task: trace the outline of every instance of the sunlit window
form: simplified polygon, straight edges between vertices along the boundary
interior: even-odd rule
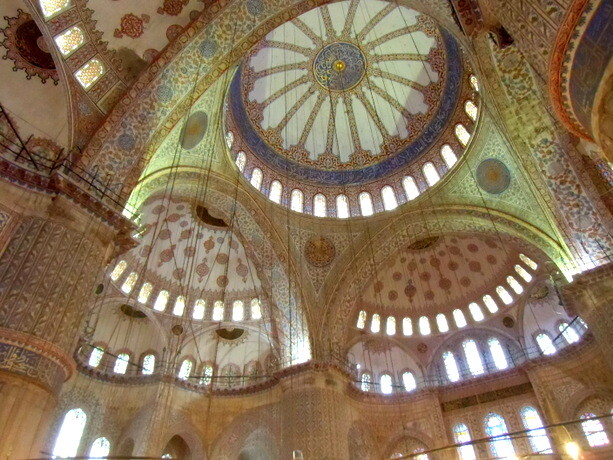
[[[527,282],[529,282],[533,279],[532,275],[527,272],[524,268],[517,264],[516,264],[514,268],[518,275],[522,278]]]
[[[372,333],[376,333],[380,332],[380,315],[375,313],[372,317],[371,320],[371,324],[370,328]]]
[[[81,85],[84,89],[88,89],[104,74],[105,70],[104,64],[98,58],[93,58],[75,72],[75,76]]]
[[[472,100],[467,100],[465,104],[465,111],[466,113],[473,122],[477,120],[478,111],[477,107]]]
[[[89,357],[88,364],[89,366],[94,367],[98,367],[104,355],[104,349],[100,347],[97,347],[93,348]]]
[[[360,387],[362,391],[367,392],[371,390],[371,388],[372,378],[370,373],[364,372],[361,377],[361,382]]]
[[[173,314],[177,316],[182,316],[184,312],[185,308],[185,302],[186,304],[185,297],[183,296],[178,296],[175,302],[175,304],[173,310]]]
[[[151,354],[147,354],[144,358],[143,360],[142,369],[142,374],[145,375],[152,375],[155,369],[155,355]]]
[[[453,317],[457,327],[462,328],[466,326],[467,322],[464,313],[459,309],[455,309],[453,312]]]
[[[227,132],[226,137],[225,137],[228,148],[232,148],[234,141],[234,135],[232,131],[228,131],[230,132]]]
[[[597,416],[592,413],[584,413],[580,418],[584,420],[581,424],[582,429],[588,442],[591,447],[597,447],[609,444],[609,439],[600,420],[596,419],[588,420]]]
[[[158,295],[153,307],[155,311],[165,311],[169,296],[169,292],[165,290],[162,290]]]
[[[244,305],[242,301],[241,300],[237,300],[233,302],[232,313],[232,320],[235,321],[242,321],[244,318]]]
[[[445,163],[450,170],[453,166],[454,166],[457,161],[457,157],[451,146],[447,144],[446,144],[442,146],[441,151],[441,155]]]
[[[281,199],[282,191],[282,187],[281,183],[277,180],[274,180],[271,184],[270,188],[269,197],[270,200],[278,204],[280,203]]]
[[[135,272],[131,272],[128,276],[125,281],[121,287],[121,289],[124,293],[128,294],[131,292],[135,285],[138,278],[138,274]]]
[[[364,329],[366,324],[367,316],[367,315],[366,311],[362,310],[359,313],[356,326],[359,329]]]
[[[497,338],[493,337],[488,340],[489,350],[495,365],[497,369],[502,370],[508,368],[508,364],[505,353],[500,342]]]
[[[443,333],[448,332],[449,328],[447,319],[445,315],[441,313],[438,313],[436,317],[436,321],[439,332]]]
[[[468,365],[470,371],[473,376],[477,376],[484,373],[484,368],[482,360],[481,355],[476,344],[474,340],[470,339],[464,341],[462,345],[464,350],[466,361]]]
[[[428,318],[425,316],[423,316],[419,318],[418,322],[418,326],[420,334],[425,336],[430,334],[431,332],[430,322]]]
[[[387,318],[386,325],[386,334],[392,336],[396,334],[396,321],[395,317],[391,316]]]
[[[511,304],[513,301],[513,299],[509,293],[504,287],[500,286],[499,285],[496,289],[497,294],[503,302],[507,305]]]
[[[251,319],[254,320],[258,320],[262,318],[262,314],[261,303],[259,299],[257,298],[253,298],[255,299],[252,299],[250,304],[251,310]]]
[[[151,283],[147,282],[142,285],[138,295],[137,298],[138,302],[145,304],[148,300],[151,294],[153,287]]]
[[[579,341],[579,336],[573,327],[566,323],[567,322],[563,322],[559,324],[558,329],[566,341],[567,343],[571,344]]]
[[[470,135],[463,124],[457,124],[455,127],[455,133],[456,137],[461,144],[465,147],[468,143],[470,139]]]
[[[521,409],[521,415],[524,426],[527,430],[530,430],[528,434],[533,453],[542,454],[551,454],[553,453],[549,439],[543,425],[541,418],[535,408],[528,406]]]
[[[212,319],[214,321],[222,321],[224,318],[224,305],[222,301],[216,301],[213,306]]]
[[[443,355],[443,361],[447,376],[447,377],[450,382],[456,382],[460,380],[460,376],[456,360],[454,354],[450,351],[446,351]]]
[[[246,165],[246,156],[245,152],[241,151],[239,151],[236,157],[235,163],[240,172],[243,172]]]
[[[111,280],[116,281],[123,273],[127,267],[127,263],[125,260],[121,260],[115,267],[112,272],[110,276]]]
[[[85,412],[78,407],[67,412],[64,418],[54,446],[53,452],[52,453],[54,457],[76,457],[87,419]]]
[[[327,217],[327,207],[326,198],[323,194],[319,193],[314,196],[313,201],[313,214],[318,217]]]
[[[384,209],[388,211],[395,209],[398,205],[395,193],[391,186],[386,186],[382,188],[381,193]]]
[[[440,179],[440,176],[433,163],[428,162],[423,165],[422,170],[428,184],[431,186],[435,185]]]
[[[551,339],[547,334],[543,333],[539,333],[536,337],[536,341],[538,345],[541,352],[545,355],[551,355],[556,353],[556,349]]]
[[[250,181],[251,185],[255,188],[259,190],[261,186],[263,177],[262,171],[258,168],[254,168],[252,171]]]
[[[468,307],[471,314],[471,315],[475,321],[479,322],[484,320],[484,315],[480,307],[477,303],[473,302],[471,302]]]
[[[85,40],[85,36],[82,30],[79,26],[73,26],[71,27],[55,37],[55,41],[58,48],[63,56],[65,57],[69,55],[83,44]]]
[[[405,317],[402,324],[403,334],[405,336],[411,336],[413,333],[413,329],[412,322],[411,318]]]
[[[480,90],[478,78],[474,75],[470,75],[470,83],[475,92],[479,92]]]
[[[205,312],[206,302],[202,299],[197,299],[194,305],[193,311],[192,314],[193,319],[201,320],[204,318]]]
[[[496,303],[493,298],[489,295],[485,295],[484,297],[483,295],[483,301],[486,307],[490,313],[495,313],[498,311],[498,307]]]
[[[70,0],[40,0],[40,4],[43,16],[47,19],[53,16],[62,11],[70,6]]]
[[[104,437],[100,437],[95,440],[92,445],[89,453],[89,457],[94,458],[100,458],[107,457],[110,452],[110,441]]]
[[[425,449],[421,447],[414,449],[413,454],[417,454],[419,455],[414,455],[414,460],[429,460],[429,458],[427,454],[423,453],[420,454],[420,452],[424,452]]]
[[[405,391],[410,392],[416,389],[417,385],[415,377],[413,373],[409,371],[405,371],[402,375],[403,387],[404,385]]]
[[[500,436],[508,433],[508,431],[504,418],[499,415],[491,412],[485,419],[485,430],[488,437],[498,437],[490,442],[490,446],[492,453],[495,458],[514,459],[515,458],[515,451],[511,439],[506,436]]]
[[[458,423],[453,428],[455,443],[461,444],[471,442],[471,436],[468,427],[463,423]],[[465,445],[458,448],[458,453],[461,460],[476,460],[476,456],[473,445]]]
[[[519,256],[521,261],[527,265],[527,266],[533,270],[537,270],[538,266],[539,265],[527,256],[523,254],[520,254]]]
[[[391,394],[393,390],[393,386],[392,377],[388,374],[383,374],[380,379],[380,389],[383,394]]]
[[[212,381],[213,373],[214,370],[212,365],[208,364],[206,364],[203,369],[203,371],[202,375],[200,379],[200,384],[203,385],[210,385]]]
[[[294,189],[291,193],[290,205],[290,209],[295,212],[299,212],[302,213],[304,209],[304,195],[302,191],[298,189]]]
[[[344,195],[338,195],[336,198],[336,210],[338,218],[349,218],[350,216],[349,207],[349,203],[348,198]]]
[[[191,360],[189,359],[184,359],[179,369],[178,378],[182,380],[187,380],[190,376],[193,364]]]
[[[509,285],[513,290],[516,294],[520,295],[519,294],[523,293],[523,287],[519,283],[514,277],[509,275],[510,276],[507,276],[506,280]]]
[[[362,216],[369,216],[373,214],[374,210],[372,200],[370,193],[366,192],[361,192],[358,197],[359,201],[360,209]]]
[[[117,356],[114,367],[113,371],[117,374],[125,374],[126,372],[130,357],[127,353],[122,353]]]
[[[415,180],[412,176],[404,176],[402,183],[408,201],[415,199],[421,194],[420,193],[419,189]]]

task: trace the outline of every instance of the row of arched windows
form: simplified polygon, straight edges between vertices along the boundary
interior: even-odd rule
[[[80,408],[75,408],[68,411],[64,417],[53,448],[52,454],[54,458],[59,457],[65,458],[72,457],[76,457],[87,421],[87,414]],[[89,450],[89,457],[96,458],[108,457],[111,446],[110,441],[105,437],[100,437],[94,440]]]
[[[462,342],[462,348],[468,374],[474,377],[484,374],[489,366],[484,365],[483,353],[474,339],[468,338]],[[486,361],[492,364],[494,369],[499,370],[507,369],[510,365],[508,356],[499,339],[495,337],[492,337],[487,340],[487,345],[488,355]],[[442,359],[447,378],[451,382],[456,382],[460,380],[462,376],[461,368],[458,364],[457,358],[453,351],[447,350],[442,355]]]
[[[381,375],[378,383],[374,382],[372,374],[367,371],[362,372],[360,379],[360,389],[365,392],[375,391],[377,385],[380,392],[384,394],[393,394],[396,387],[396,389],[402,388],[402,391],[407,392],[413,392],[417,387],[417,381],[413,372],[406,370],[401,375],[401,385],[396,384],[391,374],[387,372],[385,372]]]
[[[113,368],[113,373],[123,375],[127,373],[129,364],[131,363],[131,354],[124,352],[122,352],[115,357]],[[139,364],[138,363],[139,372],[143,375],[150,375],[154,373],[156,366],[156,357],[154,354],[150,353],[143,356]],[[88,360],[88,365],[93,368],[98,368],[100,365],[105,354],[105,349],[101,346],[95,346],[90,353]]]

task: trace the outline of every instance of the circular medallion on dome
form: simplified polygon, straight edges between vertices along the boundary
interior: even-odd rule
[[[361,81],[365,74],[365,57],[358,47],[351,43],[337,42],[325,46],[317,55],[314,61],[313,70],[316,80],[324,89],[328,89],[332,91],[344,91],[352,89]]]

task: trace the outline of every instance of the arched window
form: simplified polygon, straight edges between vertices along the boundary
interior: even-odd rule
[[[525,269],[518,264],[516,264],[514,268],[518,275],[522,278],[528,283],[533,279],[532,275],[528,273]]]
[[[372,333],[378,333],[380,330],[380,315],[375,313],[372,317],[371,320],[371,326],[370,328]]]
[[[380,379],[380,388],[382,393],[385,394],[391,394],[393,390],[393,388],[392,377],[388,374],[383,374]]]
[[[443,361],[446,372],[447,377],[450,382],[456,382],[460,380],[460,376],[456,360],[454,354],[450,351],[446,351],[443,355]]]
[[[169,295],[168,291],[164,290],[162,290],[158,295],[158,296],[154,304],[154,310],[160,311],[164,311],[166,307],[168,301]]]
[[[57,14],[70,6],[70,0],[40,0],[40,4],[43,15],[46,20],[53,16]]]
[[[523,293],[523,288],[519,282],[512,276],[508,275],[506,279],[507,282],[514,292],[519,295],[519,294]]]
[[[496,437],[496,439],[490,441],[490,446],[493,456],[497,458],[515,458],[515,451],[511,439],[507,436],[500,436],[508,433],[508,431],[504,418],[498,414],[490,413],[485,420],[485,430],[488,437]]]
[[[88,362],[88,365],[92,367],[98,367],[101,361],[104,354],[104,349],[100,347],[96,347],[92,349]]]
[[[85,40],[85,36],[82,30],[79,26],[73,26],[71,27],[55,37],[55,42],[62,56],[66,57],[83,45]]]
[[[383,187],[381,191],[381,194],[384,207],[385,210],[388,211],[395,209],[398,205],[395,193],[392,187],[388,185]]]
[[[405,391],[410,392],[416,389],[417,385],[416,380],[413,373],[409,371],[405,371],[402,375],[403,387],[404,385]]]
[[[180,367],[178,375],[178,378],[182,380],[187,380],[190,376],[193,364],[191,360],[189,359],[184,359]]]
[[[463,124],[457,124],[455,127],[455,133],[456,137],[461,144],[462,144],[465,148],[468,143],[470,139],[470,135]]]
[[[98,58],[93,58],[90,60],[78,70],[74,73],[76,78],[84,89],[88,89],[104,74],[105,70],[105,66]]]
[[[466,361],[468,365],[470,371],[473,376],[477,376],[484,373],[484,368],[480,352],[474,340],[470,339],[464,341],[462,345],[464,350]]]
[[[477,107],[472,100],[467,100],[465,103],[465,111],[466,113],[473,122],[477,120],[478,111]]]
[[[497,338],[493,337],[488,340],[489,350],[496,368],[500,370],[506,369],[508,368],[508,364],[505,353],[500,342]]]
[[[423,316],[419,318],[418,325],[420,334],[425,336],[430,335],[431,331],[430,323],[429,319],[425,316]]]
[[[503,302],[507,305],[511,304],[513,302],[513,298],[511,296],[505,288],[501,286],[499,286],[495,289],[497,294]]]
[[[124,260],[119,261],[111,273],[110,278],[114,281],[118,280],[119,278],[123,273],[127,267],[127,262]]]
[[[142,285],[142,286],[137,297],[138,302],[145,304],[148,300],[151,294],[153,287],[151,283],[147,282]]]
[[[485,295],[484,297],[483,295],[483,301],[486,307],[491,314],[495,313],[498,311],[498,307],[496,303],[493,298],[489,295]]]
[[[89,453],[89,457],[94,458],[100,458],[107,457],[110,452],[110,443],[108,439],[104,437],[100,437],[95,440],[92,445]]]
[[[448,332],[449,328],[448,323],[446,316],[442,313],[438,313],[436,317],[437,326],[439,330],[439,332],[443,333]]]
[[[420,452],[424,452],[425,449],[421,447],[414,449],[413,454],[419,454],[417,455],[413,456],[414,460],[429,460],[429,459],[428,455],[424,453],[420,454]]]
[[[72,457],[76,456],[87,419],[85,412],[78,407],[67,412],[64,418],[54,446],[52,454],[56,457]]]
[[[130,357],[127,353],[122,353],[117,356],[114,367],[114,373],[119,374],[125,374],[127,370],[128,362],[129,364]]]
[[[290,208],[292,211],[302,213],[304,209],[304,195],[302,191],[298,189],[294,189],[291,193]]]
[[[258,320],[262,318],[262,313],[260,300],[257,298],[253,298],[255,299],[252,299],[250,304],[251,310],[251,319],[254,320]]]
[[[539,333],[536,337],[536,341],[538,345],[541,352],[545,355],[551,355],[556,353],[556,349],[551,339],[547,334],[543,333]]]
[[[344,195],[338,195],[336,198],[336,210],[338,218],[349,218],[350,216],[349,207],[349,203],[348,198]]]
[[[455,309],[454,311],[453,309],[453,317],[457,327],[460,328],[467,326],[467,323],[463,312],[459,309]]]
[[[255,168],[252,170],[250,182],[253,187],[259,190],[261,186],[263,177],[262,171],[258,168]]]
[[[236,157],[235,163],[240,172],[243,172],[246,165],[246,156],[245,152],[241,151],[239,151]]]
[[[226,134],[225,138],[226,142],[228,148],[232,148],[234,141],[234,135],[232,131],[228,131]]]
[[[470,83],[475,92],[479,92],[480,90],[479,83],[477,77],[474,75],[470,75]]]
[[[415,199],[421,194],[420,193],[419,189],[415,180],[412,176],[404,176],[402,183],[408,201]]]
[[[442,146],[441,151],[441,155],[445,163],[450,170],[457,162],[457,157],[451,146],[447,144],[446,144]]]
[[[540,454],[551,454],[553,453],[549,439],[545,430],[541,419],[536,409],[530,406],[522,408],[521,415],[524,427],[529,430],[528,434],[533,453]]]
[[[214,370],[212,365],[210,364],[205,364],[202,375],[200,379],[200,384],[203,385],[210,385],[212,381],[213,373]]]
[[[242,321],[244,318],[244,305],[242,301],[241,300],[237,300],[233,302],[232,316],[232,320],[235,321]]]
[[[327,207],[326,198],[323,194],[319,193],[314,196],[313,201],[313,214],[318,217],[327,217]]]
[[[374,210],[372,200],[370,193],[366,192],[361,192],[358,197],[360,206],[361,216],[369,216],[373,214]]]
[[[366,372],[363,372],[361,378],[361,382],[360,387],[362,391],[367,392],[371,390],[371,386],[372,378],[370,373]]]
[[[468,443],[472,441],[471,436],[468,427],[463,423],[457,423],[453,429],[455,442],[459,444]],[[476,455],[474,449],[472,445],[465,445],[458,448],[458,453],[461,460],[476,460]]]
[[[436,168],[432,162],[428,162],[423,165],[422,170],[428,184],[431,186],[435,185],[440,179],[440,176]]]
[[[125,281],[121,287],[121,289],[124,293],[128,294],[131,292],[135,285],[138,278],[138,274],[135,272],[131,272],[128,276]]]
[[[387,318],[386,325],[386,334],[392,336],[396,334],[396,321],[395,317],[391,316]]]
[[[558,325],[558,329],[568,344],[571,344],[579,341],[579,336],[573,327],[566,323],[567,322],[563,322]]]
[[[222,301],[215,301],[213,308],[212,319],[214,321],[223,321],[224,317],[224,305]]]
[[[279,204],[281,200],[282,191],[282,187],[281,183],[277,180],[273,180],[270,186],[269,197],[270,200],[278,204]]]
[[[144,358],[143,360],[142,369],[142,374],[145,375],[150,375],[154,373],[155,367],[155,355],[151,354],[147,354]]]
[[[194,305],[194,306],[192,314],[193,319],[201,320],[204,318],[205,312],[206,303],[205,300],[201,299],[197,299]]]
[[[584,413],[580,418],[584,420],[581,424],[582,429],[588,442],[591,447],[597,447],[609,444],[609,439],[600,420],[592,418],[597,417],[592,413]]]
[[[366,311],[362,310],[359,313],[356,326],[359,329],[364,329],[366,324],[367,316],[367,315]]]
[[[406,336],[411,336],[413,333],[413,329],[412,322],[411,318],[405,317],[403,320],[402,326],[403,330],[403,335]]]
[[[519,254],[520,260],[533,270],[537,270],[538,266],[539,265],[527,256],[523,254]]]
[[[183,296],[178,296],[176,300],[175,299],[175,304],[173,310],[173,314],[177,316],[182,316],[184,312],[185,308],[185,297]]]
[[[480,307],[477,303],[473,302],[471,302],[468,307],[471,314],[471,315],[476,322],[479,322],[484,320],[484,316],[482,311]]]

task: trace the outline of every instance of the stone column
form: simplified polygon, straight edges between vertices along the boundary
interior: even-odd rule
[[[99,275],[109,257],[115,233],[114,229],[60,193],[37,193],[0,181],[0,209],[11,224],[0,227],[0,307],[0,459],[41,457],[41,449],[52,417],[57,395],[63,384],[73,373],[75,366],[72,357],[86,309],[89,305]]]

